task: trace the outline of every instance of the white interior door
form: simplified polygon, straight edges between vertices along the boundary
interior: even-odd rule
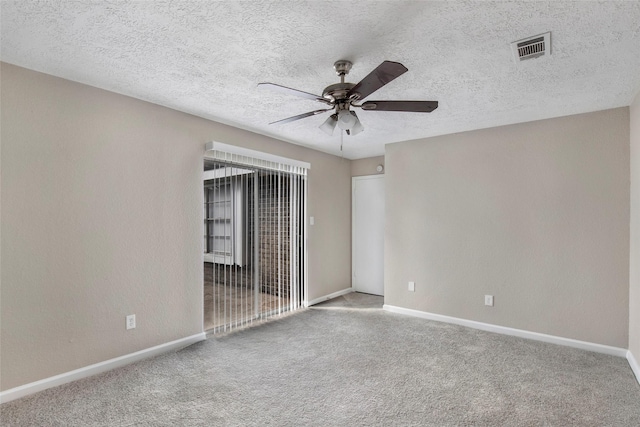
[[[357,177],[352,178],[352,286],[355,291],[378,295],[384,295],[384,174],[371,176]]]

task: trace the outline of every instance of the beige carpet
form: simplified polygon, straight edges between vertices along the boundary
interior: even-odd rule
[[[625,359],[381,311],[382,298],[352,294],[236,333],[213,337],[184,349],[46,391],[0,406],[0,425],[5,426],[561,426],[640,426],[640,387]]]

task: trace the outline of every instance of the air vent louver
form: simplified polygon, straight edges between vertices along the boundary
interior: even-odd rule
[[[516,62],[518,62],[543,56],[550,55],[551,53],[550,36],[550,32],[542,34],[514,42],[511,44]]]

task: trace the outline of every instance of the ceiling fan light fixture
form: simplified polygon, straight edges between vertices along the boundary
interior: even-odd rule
[[[330,136],[333,134],[335,128],[337,123],[338,123],[338,119],[337,114],[332,114],[332,115],[328,117],[326,121],[321,125],[319,127],[321,130]]]
[[[355,122],[353,126],[351,127],[350,132],[351,135],[356,135],[360,133],[364,130],[364,128],[354,111],[351,111],[352,116],[355,118]]]
[[[350,111],[345,109],[337,112],[338,116],[337,118],[339,127],[344,130],[351,130],[353,126],[358,122],[357,118],[352,115]]]

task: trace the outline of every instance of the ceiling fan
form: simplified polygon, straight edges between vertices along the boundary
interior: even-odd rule
[[[328,105],[330,107],[297,115],[270,123],[270,124],[285,123],[320,114],[329,111],[335,111],[319,128],[331,136],[337,125],[349,135],[355,135],[365,130],[352,107],[356,107],[368,111],[384,111],[419,112],[430,113],[438,107],[438,101],[368,101],[358,104],[363,99],[409,70],[398,62],[387,61],[383,62],[357,84],[345,82],[345,77],[352,67],[352,62],[345,60],[339,60],[334,63],[334,68],[341,81],[338,83],[327,86],[323,91],[321,96],[269,82],[259,83],[258,86],[268,88],[276,91],[317,101]]]

